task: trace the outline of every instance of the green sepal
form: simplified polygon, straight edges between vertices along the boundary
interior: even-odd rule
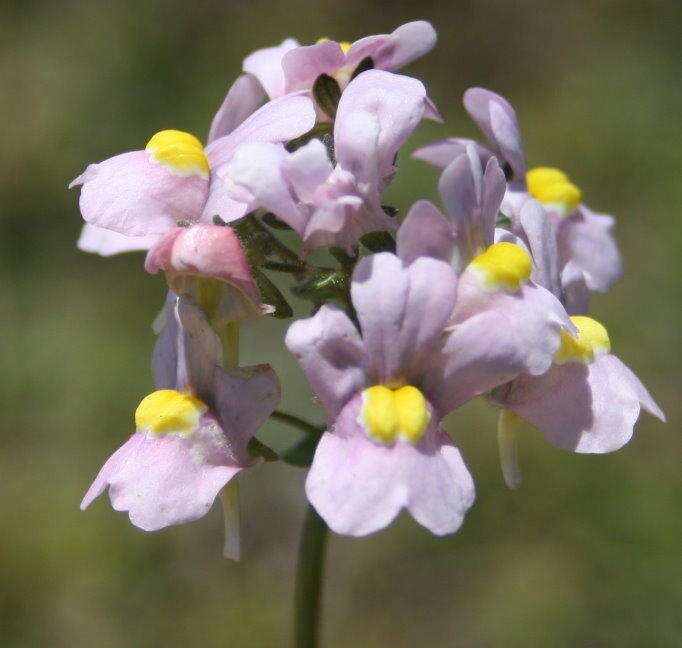
[[[291,465],[299,467],[309,467],[312,463],[315,451],[320,437],[310,435],[306,435],[283,453],[281,457],[283,461]]]
[[[252,437],[247,444],[247,450],[252,457],[257,458],[261,458],[267,462],[271,462],[278,461],[280,457],[275,451],[260,441],[256,437]]]
[[[370,70],[374,68],[374,60],[370,57],[366,57],[362,59],[351,75],[351,81],[364,72]]]
[[[341,95],[341,89],[336,79],[327,74],[323,73],[317,77],[313,85],[313,95],[320,108],[332,119],[335,117],[337,108]]]
[[[284,319],[289,318],[293,316],[293,310],[280,291],[275,285],[260,269],[253,267],[252,273],[260,291],[263,302],[274,307],[274,312],[270,314],[275,318]]]
[[[374,253],[387,251],[395,253],[396,247],[396,243],[393,237],[389,232],[383,231],[377,231],[375,232],[371,232],[361,237],[360,242],[369,250]]]
[[[261,220],[267,225],[274,229],[283,230],[293,230],[289,225],[278,218],[274,213],[268,212],[261,217]]]
[[[317,138],[322,139],[326,136],[332,134],[332,124],[324,122],[315,125],[311,130],[295,139],[289,141],[285,146],[285,147],[288,152],[292,152],[306,144],[313,139]]]
[[[349,276],[347,272],[340,270],[323,270],[313,275],[303,283],[291,289],[297,296],[315,301],[324,301],[341,298],[345,300],[349,287]]]

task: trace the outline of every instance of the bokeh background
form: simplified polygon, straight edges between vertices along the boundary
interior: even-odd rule
[[[0,316],[2,433],[0,439],[0,646],[9,647],[291,646],[291,601],[296,544],[304,505],[304,471],[281,464],[266,466],[242,478],[245,560],[235,565],[221,559],[221,518],[217,508],[199,522],[150,535],[138,530],[103,500],[82,514],[77,504],[101,462],[128,436],[135,403],[150,390],[149,359],[154,337],[149,325],[164,299],[163,279],[145,275],[139,253],[106,260],[78,252],[74,245],[80,226],[76,194],[65,187],[86,163],[143,146],[152,132],[175,127],[202,135],[247,52],[292,36],[309,43],[324,35],[341,40],[390,31],[407,20],[426,18],[434,23],[441,38],[435,50],[406,71],[424,79],[448,120],[445,126],[424,122],[408,148],[447,135],[479,136],[459,102],[465,87],[478,84],[504,93],[518,109],[530,164],[552,164],[569,171],[594,209],[616,214],[627,276],[610,294],[594,298],[594,314],[608,324],[615,350],[641,375],[670,417],[667,426],[643,416],[634,442],[613,456],[589,457],[558,451],[533,432],[525,435],[520,449],[526,482],[518,492],[507,491],[499,475],[494,432],[495,412],[483,402],[470,403],[447,422],[476,476],[479,498],[459,534],[438,540],[406,518],[379,534],[362,540],[331,538],[325,594],[324,646],[573,647],[674,647],[682,645],[682,484],[680,478],[680,263],[682,183],[681,4],[673,1],[509,2],[505,0],[399,2],[310,0],[87,1],[49,0],[0,5],[0,56],[2,144],[0,148]],[[283,378],[284,408],[322,420],[301,375],[282,348],[283,323],[265,318],[243,331],[245,362],[272,362]],[[389,200],[404,211],[416,198],[435,197],[436,171],[406,155]],[[271,422],[261,436],[279,451],[296,439],[291,431]]]

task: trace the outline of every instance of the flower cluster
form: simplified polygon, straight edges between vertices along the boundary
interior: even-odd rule
[[[641,408],[664,420],[664,415],[636,376],[612,352],[607,328],[587,315],[590,291],[606,291],[621,275],[620,255],[612,236],[613,217],[595,213],[582,203],[582,192],[560,169],[546,167],[527,168],[516,113],[507,100],[488,90],[473,88],[464,93],[464,106],[484,134],[485,144],[455,137],[427,145],[412,154],[442,170],[438,184],[442,207],[418,200],[400,221],[382,199],[385,188],[399,176],[398,154],[423,118],[442,120],[422,81],[394,72],[434,47],[437,38],[431,25],[420,20],[349,44],[326,39],[304,46],[292,39],[249,55],[212,122],[206,146],[190,133],[167,129],[152,135],[145,148],[90,165],[71,185],[81,185],[80,210],[85,223],[78,247],[104,255],[146,249],[145,270],[165,273],[169,297],[155,325],[159,334],[152,363],[156,391],[142,399],[135,414],[135,432],[106,462],[82,501],[83,509],[108,487],[113,508],[127,512],[134,525],[150,531],[202,517],[220,494],[226,515],[226,556],[239,556],[236,475],[278,456],[253,436],[270,415],[297,424],[307,435],[280,458],[309,468],[306,496],[332,530],[359,537],[388,526],[403,509],[436,535],[456,532],[475,499],[474,482],[456,445],[440,424],[449,413],[479,395],[500,409],[498,436],[504,478],[512,488],[520,482],[514,446],[518,428],[531,424],[555,446],[581,453],[611,452],[630,440]],[[292,317],[292,309],[268,272],[293,281],[292,291],[312,304],[313,315],[291,323],[285,340],[326,412],[325,431],[275,410],[281,395],[276,376],[269,366],[239,367],[237,328],[260,316]],[[291,229],[300,242],[300,252],[292,251],[277,235]],[[332,266],[313,263],[316,258],[332,258]]]

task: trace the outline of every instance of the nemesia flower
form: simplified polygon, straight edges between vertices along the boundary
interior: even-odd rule
[[[108,487],[113,509],[127,512],[132,523],[145,531],[153,531],[198,519],[207,513],[217,495],[240,471],[257,465],[258,461],[251,457],[247,449],[248,442],[279,402],[279,386],[275,375],[267,365],[239,368],[227,371],[216,366],[220,353],[220,344],[201,312],[188,297],[175,298],[172,315],[155,349],[153,365],[157,390],[141,401],[135,413],[136,432],[105,463],[80,504],[83,510]],[[228,536],[225,547],[234,550],[234,543]]]
[[[568,316],[560,302],[551,292],[531,280],[532,260],[524,243],[505,230],[495,229],[495,220],[505,189],[505,177],[496,159],[489,158],[483,173],[477,150],[471,145],[443,171],[439,183],[439,191],[447,213],[446,219],[430,201],[420,201],[412,207],[398,233],[397,252],[407,262],[422,256],[431,256],[453,264],[459,275],[458,300],[451,316],[451,325],[456,329],[462,326],[502,329],[497,338],[498,343],[513,348],[521,371],[537,375],[544,373],[551,365],[552,357],[559,347],[562,329],[574,330]]]
[[[298,90],[310,90],[318,76],[325,74],[335,79],[342,91],[356,75],[368,69],[395,71],[425,54],[433,48],[437,40],[436,32],[427,21],[414,21],[398,27],[393,33],[369,36],[353,42],[338,42],[325,38],[312,45],[302,46],[294,39],[287,39],[278,46],[258,50],[244,59],[243,70],[257,78],[270,99]],[[441,120],[436,107],[426,98],[426,116]]]
[[[581,453],[604,453],[617,450],[630,440],[641,408],[664,421],[664,414],[634,373],[610,352],[611,344],[607,330],[603,325],[590,317],[581,314],[571,317],[576,332],[563,331],[561,345],[555,354],[551,368],[542,375],[532,376],[525,374],[491,392],[491,401],[507,409],[500,415],[499,432],[502,466],[506,481],[513,488],[520,484],[520,473],[515,463],[514,448],[516,430],[523,420],[533,425],[557,447]],[[525,203],[521,211],[521,219],[528,236],[536,267],[537,280],[576,310],[587,303],[576,301],[576,292],[566,292],[566,283],[559,280],[556,241],[552,233],[553,223],[537,201],[532,200]]]
[[[438,425],[445,415],[467,401],[531,367],[538,372],[546,370],[559,344],[561,319],[546,313],[542,327],[523,311],[527,292],[544,289],[519,285],[523,282],[511,272],[501,272],[487,259],[479,259],[478,267],[459,280],[450,264],[435,258],[416,256],[399,232],[399,250],[404,259],[385,252],[361,259],[352,277],[351,296],[361,333],[340,309],[326,304],[313,317],[293,323],[286,336],[286,346],[296,356],[313,389],[327,411],[329,424],[319,443],[306,484],[307,497],[334,532],[359,536],[377,531],[390,523],[404,507],[416,520],[437,535],[456,531],[474,500],[474,485],[456,447]],[[486,296],[471,286],[480,279],[490,289],[493,282],[514,281],[518,284],[510,289],[497,286]],[[438,212],[427,212],[425,202],[409,216],[411,229],[418,217],[423,225]],[[534,339],[519,334],[525,326]],[[551,303],[554,298],[548,292],[546,298]]]
[[[504,168],[509,182],[506,195],[501,207],[502,212],[512,220],[519,234],[524,234],[518,223],[519,210],[530,197],[541,202],[555,222],[561,268],[572,262],[574,272],[579,269],[584,275],[585,283],[590,290],[607,291],[622,275],[622,265],[619,252],[611,233],[614,222],[613,217],[595,213],[581,202],[581,190],[560,170],[547,167],[538,167],[527,171],[520,131],[515,111],[507,100],[491,91],[480,88],[471,88],[464,93],[464,105],[487,139],[490,148],[476,144],[483,161],[492,155],[496,156]],[[443,169],[464,150],[471,140],[453,138],[430,144],[417,150],[413,155]]]
[[[245,319],[271,311],[272,307],[262,304],[259,290],[253,278],[247,257],[234,230],[230,227],[199,223],[186,227],[177,227],[171,230],[150,249],[145,260],[145,269],[153,275],[161,270],[165,272],[169,288],[176,294],[192,297],[202,308],[212,325],[218,327],[233,321]]]
[[[246,205],[230,198],[227,193],[224,169],[240,145],[249,142],[282,142],[298,137],[312,128],[316,120],[311,100],[302,96],[284,96],[265,105],[236,125],[237,121],[252,109],[258,96],[250,77],[242,77],[228,94],[212,125],[211,134],[213,138],[205,148],[194,135],[176,130],[161,130],[151,138],[144,150],[128,152],[90,166],[68,186],[82,185],[79,208],[87,224],[79,243],[81,248],[107,255],[127,250],[146,249],[180,222],[211,222],[215,215],[227,221],[246,214]],[[101,230],[114,232],[110,236]]]
[[[227,171],[244,200],[249,200],[251,209],[258,207],[266,208],[292,227],[302,238],[305,252],[322,245],[337,245],[351,252],[363,234],[376,230],[395,229],[395,222],[382,210],[380,194],[398,170],[394,164],[395,156],[421,119],[424,109],[425,88],[418,80],[378,70],[370,70],[353,80],[340,98],[334,126],[334,153],[337,164],[330,162],[326,148],[319,140],[313,140],[293,153],[288,153],[280,146],[269,144],[253,144],[240,147]]]

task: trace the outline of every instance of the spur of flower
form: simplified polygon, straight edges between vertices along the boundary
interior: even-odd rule
[[[220,343],[201,311],[188,297],[175,297],[166,326],[156,345],[153,361],[156,390],[141,400],[135,412],[136,431],[105,463],[81,502],[82,510],[107,489],[114,510],[127,512],[132,523],[145,531],[155,531],[168,526],[197,520],[208,512],[216,497],[237,474],[260,463],[248,450],[249,441],[274,409],[280,398],[278,379],[267,365],[226,369],[217,366],[221,354]],[[228,537],[225,545],[233,558],[236,543]]]
[[[503,167],[509,183],[501,210],[512,222],[515,232],[523,237],[524,232],[519,220],[520,210],[529,199],[535,198],[545,207],[555,225],[561,270],[570,263],[574,272],[580,271],[589,290],[605,292],[622,276],[622,264],[620,254],[611,232],[615,221],[612,216],[596,213],[582,203],[582,192],[563,171],[550,167],[538,167],[527,170],[524,152],[516,112],[509,102],[498,94],[482,88],[471,88],[465,92],[463,101],[466,109],[487,139],[487,146],[474,143],[483,161],[494,155]],[[432,143],[417,150],[413,155],[443,169],[470,144],[471,140],[453,138]]]
[[[436,43],[437,37],[434,28],[426,21],[414,21],[400,26],[390,34],[373,35],[362,38],[354,42],[339,42],[326,38],[320,38],[314,45],[302,45],[290,37],[277,46],[255,51],[244,60],[243,71],[257,79],[269,97],[274,98],[299,90],[311,90],[318,79],[323,76],[331,80],[338,92],[342,92],[352,79],[367,70],[374,69],[393,72],[407,65],[430,51]],[[440,115],[432,102],[424,97],[426,116],[441,120]],[[318,108],[318,118],[326,121],[330,117]]]
[[[208,143],[205,148],[195,136],[179,130],[161,130],[151,137],[144,150],[130,151],[89,166],[69,186],[81,185],[80,210],[86,224],[79,243],[81,249],[107,255],[133,250],[148,249],[164,235],[181,223],[211,223],[216,215],[225,221],[233,220],[247,213],[248,205],[230,198],[227,191],[230,181],[224,170],[241,144],[252,142],[284,142],[298,137],[314,127],[315,113],[311,99],[300,95],[283,96],[250,113],[257,106],[258,94],[253,94],[253,80],[241,76],[230,91],[213,121]]]
[[[328,148],[319,139],[314,139],[290,154],[280,145],[259,143],[242,146],[237,152],[228,168],[228,172],[237,192],[252,208],[261,207],[271,211],[296,231],[303,240],[304,252],[324,245],[336,245],[352,253],[361,236],[370,231],[395,229],[395,221],[386,215],[381,205],[381,193],[396,173],[395,159],[398,152],[423,117],[425,89],[421,82],[412,78],[378,70],[370,70],[353,80],[341,96],[334,124],[332,151],[334,160],[330,159]]]

